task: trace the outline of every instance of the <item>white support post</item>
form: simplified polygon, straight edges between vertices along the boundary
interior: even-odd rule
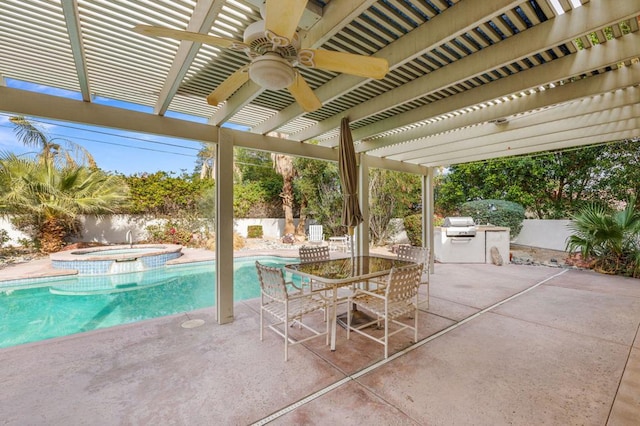
[[[369,256],[369,250],[370,241],[369,234],[369,222],[370,218],[369,207],[369,175],[368,156],[364,154],[358,154],[359,158],[358,169],[358,173],[359,177],[358,182],[358,197],[362,215],[363,217],[363,222],[357,227],[356,234],[356,248],[357,250],[356,255]]]
[[[233,307],[234,303],[233,288],[233,194],[233,159],[234,145],[232,133],[222,128],[218,129],[219,136],[216,148],[215,168],[216,186],[216,310],[218,324],[232,323],[234,316]]]
[[[434,271],[434,261],[435,257],[434,250],[434,228],[433,224],[434,208],[434,167],[428,167],[427,174],[422,176],[422,209],[423,213],[422,218],[422,236],[423,246],[428,247],[431,252],[429,269],[432,274]]]

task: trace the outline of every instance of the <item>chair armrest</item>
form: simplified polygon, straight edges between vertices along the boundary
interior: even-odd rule
[[[304,298],[318,297],[322,299],[323,301],[328,302],[331,300],[323,295],[319,292],[315,292],[311,293],[297,293],[293,294],[288,297],[288,300],[294,300]]]
[[[385,299],[385,296],[379,293],[376,293],[371,291],[360,289],[356,289],[354,293],[352,294],[352,298],[358,295],[359,294],[364,294],[378,298],[383,299]]]
[[[285,283],[286,286],[290,286],[299,291],[302,291],[303,289],[295,284],[291,281]]]

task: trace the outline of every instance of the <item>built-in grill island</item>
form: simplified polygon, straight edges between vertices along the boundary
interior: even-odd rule
[[[473,218],[469,217],[446,217],[444,221],[443,228],[445,228],[447,237],[476,237],[476,227]]]
[[[446,217],[442,227],[436,227],[434,233],[435,245],[434,250],[435,260],[441,263],[492,263],[491,248],[496,247],[501,256],[504,263],[509,263],[510,237],[510,229],[506,227],[501,227],[490,225],[476,225],[472,217]]]

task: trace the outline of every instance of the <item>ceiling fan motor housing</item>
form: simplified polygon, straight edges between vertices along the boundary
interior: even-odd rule
[[[245,29],[243,37],[244,43],[250,47],[252,57],[259,56],[269,52],[273,52],[288,60],[293,60],[297,57],[297,53],[300,48],[300,41],[297,33],[294,34],[293,40],[285,44],[280,36],[273,34],[268,34],[265,28],[265,21],[261,20],[251,24]]]

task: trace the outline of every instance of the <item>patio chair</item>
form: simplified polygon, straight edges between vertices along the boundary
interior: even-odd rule
[[[313,246],[303,246],[299,248],[299,257],[301,263],[306,263],[318,261],[330,260],[330,251],[328,246],[319,246],[321,247]]]
[[[352,246],[353,242],[353,237],[348,234],[345,234],[344,236],[345,246],[345,250],[347,253],[351,253]]]
[[[423,264],[424,268],[421,275],[420,285],[426,286],[426,310],[429,306],[429,272],[430,250],[425,247],[406,245],[399,245],[397,253],[398,259]],[[418,301],[419,307],[422,302]]]
[[[329,323],[325,321],[325,328],[324,333],[302,322],[302,316],[322,309],[326,311],[327,299],[319,293],[312,294],[303,292],[291,282],[286,283],[282,269],[263,265],[256,261],[256,266],[261,289],[260,326],[260,340],[263,341],[264,319],[264,312],[268,313],[278,321],[266,326],[284,338],[285,345],[284,358],[288,361],[288,346],[301,343],[320,336],[326,336],[326,343],[329,344]],[[313,335],[297,340],[289,337],[289,326],[296,324],[309,331]],[[276,327],[282,325],[282,330]]]
[[[309,228],[308,242],[311,244],[316,244],[321,245],[324,243],[323,226],[321,225],[310,225]]]
[[[414,342],[417,342],[418,334],[418,316],[417,297],[420,278],[424,265],[420,263],[401,267],[393,268],[388,276],[387,283],[383,293],[358,289],[348,298],[349,303],[356,303],[359,308],[375,315],[372,321],[356,326],[351,325],[352,311],[347,312],[347,339],[350,339],[351,330],[383,345],[385,358],[388,358],[388,343],[389,337],[409,328],[414,331]],[[384,336],[377,337],[372,333],[364,331],[374,324],[378,325],[384,322]],[[413,315],[413,326],[396,320],[401,317]],[[398,327],[390,333],[389,327],[391,323]]]
[[[397,251],[397,259],[400,260],[416,263],[421,263],[424,265],[424,269],[421,275],[420,285],[425,285],[427,294],[426,296],[426,300],[418,303],[419,307],[422,303],[426,302],[426,310],[429,306],[429,271],[430,251],[428,248],[408,245],[399,245]],[[369,281],[376,286],[376,291],[383,292],[387,281],[387,276],[376,278]]]
[[[330,260],[330,250],[329,246],[301,246],[298,253],[299,255],[300,263],[306,263],[320,261]],[[307,282],[309,282],[311,291],[314,291],[313,285],[313,281],[311,280]]]
[[[306,263],[320,261],[330,260],[330,246],[303,246],[299,248],[299,253],[300,263]],[[314,287],[314,281],[308,279],[309,289],[311,292],[315,291],[322,290],[322,288],[319,289]],[[327,311],[325,308],[325,315],[324,319],[327,320]],[[324,296],[328,297],[327,291],[323,291]]]
[[[329,247],[330,251],[340,251],[344,252],[347,251],[347,236],[334,236],[329,238]]]

